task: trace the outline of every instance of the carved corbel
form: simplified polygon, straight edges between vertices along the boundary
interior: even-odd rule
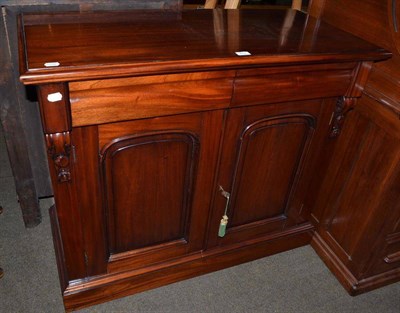
[[[71,153],[71,147],[70,132],[61,132],[63,133],[46,134],[46,138],[47,148],[48,153],[53,162],[56,172],[57,179],[59,183],[69,182],[71,179],[70,161]]]
[[[340,133],[343,126],[345,117],[347,113],[354,109],[354,105],[355,107],[356,98],[340,97],[337,102],[336,104],[335,111],[333,112],[330,124],[331,126],[329,137],[334,138],[338,137]]]

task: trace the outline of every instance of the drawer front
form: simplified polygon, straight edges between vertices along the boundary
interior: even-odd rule
[[[239,70],[235,80],[232,104],[234,106],[251,105],[289,101],[332,97],[344,95],[350,86],[354,68],[354,64],[346,64],[342,65],[317,65],[302,67],[292,67],[282,68]]]
[[[228,107],[231,99],[234,71],[223,71],[219,72],[212,72],[179,74],[124,78],[78,82],[69,83],[72,121],[74,127],[81,126],[160,116],[216,109]]]

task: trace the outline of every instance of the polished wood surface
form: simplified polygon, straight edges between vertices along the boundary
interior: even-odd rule
[[[390,54],[386,51],[323,23],[318,23],[318,29],[314,34],[311,46],[304,50],[304,34],[309,24],[313,25],[313,18],[299,11],[241,10],[221,11],[222,19],[227,21],[236,20],[240,21],[238,29],[236,23],[228,23],[217,33],[214,28],[214,15],[221,13],[217,10],[189,10],[181,12],[156,12],[142,11],[126,13],[99,13],[52,15],[23,15],[25,50],[20,56],[27,56],[21,60],[21,79],[25,84],[55,81],[66,81],[170,72],[185,72],[197,70],[220,69],[227,66],[232,67],[256,66],[310,62],[328,63],[358,59],[373,60],[389,58]],[[234,31],[235,45],[222,39]],[[234,52],[248,51],[251,56],[237,56]],[[45,63],[58,62],[59,66],[46,68]],[[289,17],[290,23],[282,28]]]
[[[28,85],[37,83],[56,204],[52,212],[52,222],[64,300],[67,309],[75,309],[177,281],[310,243],[313,232],[310,215],[316,199],[312,195],[323,179],[333,146],[342,133],[347,111],[352,110],[363,90],[373,61],[387,59],[391,53],[293,10],[280,12],[199,10],[178,12],[144,12],[47,15],[25,15],[21,36],[25,45],[21,49],[21,80]],[[226,207],[228,221],[226,233],[218,231]],[[43,68],[44,62],[61,62],[56,68]],[[390,248],[385,257],[392,263],[396,254]],[[229,204],[221,194],[220,187],[230,194]],[[249,51],[251,56],[237,56],[235,51]],[[73,33],[77,41],[70,42]]]
[[[220,71],[216,72],[208,72],[181,74],[126,78],[110,80],[96,80],[81,82],[73,82],[69,84],[73,126],[81,126],[93,124],[159,116],[197,111],[205,111],[229,106],[232,90],[233,79],[235,75],[235,71]]]
[[[260,235],[282,231],[303,223],[307,221],[303,198],[306,194],[301,185],[307,185],[312,171],[309,165],[310,151],[315,151],[314,143],[316,139],[314,135],[317,124],[328,125],[329,121],[320,120],[320,112],[322,108],[322,101],[303,101],[305,102],[282,103],[266,106],[258,106],[231,110],[227,116],[226,127],[229,131],[225,133],[218,174],[208,243],[209,247],[225,245],[245,241]],[[226,200],[219,190],[220,186],[231,193],[227,212],[228,222],[226,235],[221,239],[216,236],[221,218],[224,214]],[[324,110],[333,110],[327,105]],[[318,135],[324,134],[319,130]]]
[[[310,4],[310,11],[312,15],[320,17],[324,21],[344,30],[352,33],[370,42],[385,48],[393,53],[393,57],[388,61],[375,64],[372,70],[371,76],[366,87],[365,93],[392,108],[398,115],[400,112],[400,91],[398,82],[400,79],[400,59],[399,46],[400,38],[398,35],[396,23],[399,19],[398,15],[400,11],[399,5],[399,1],[389,0],[380,1],[378,0],[359,1],[353,0],[313,0]]]
[[[400,250],[399,230],[400,216],[398,189],[400,185],[399,142],[400,130],[397,116],[382,104],[368,97],[363,97],[347,119],[330,163],[327,174],[319,194],[313,214],[318,226],[317,231],[319,235],[315,239],[313,245],[350,293],[354,295],[400,280],[399,270],[400,262],[398,257]]]
[[[216,157],[212,152],[218,150],[220,129],[222,122],[222,110],[213,113],[199,113],[120,123],[100,126],[100,141],[102,157],[102,183],[107,209],[108,249],[111,263],[109,269],[113,271],[129,265],[130,269],[198,251],[203,248],[212,183],[214,177]],[[206,127],[211,122],[214,128]]]
[[[291,67],[286,67],[281,69],[247,70],[242,70],[238,71],[235,81],[234,93],[232,101],[232,105],[236,106],[251,105],[267,103],[274,103],[278,97],[281,101],[290,100],[301,100],[309,96],[309,88],[313,89],[313,97],[317,98],[332,97],[342,95],[346,92],[353,74],[355,64],[347,63],[336,65],[315,65],[301,68]],[[285,88],[280,87],[285,86]]]
[[[311,1],[310,12],[331,24],[393,51],[393,59],[373,65],[361,98],[348,114],[343,124],[343,131],[332,154],[331,161],[317,197],[312,216],[317,227],[317,233],[312,242],[315,249],[349,292],[354,295],[400,280],[400,212],[398,192],[400,186],[399,149],[400,78],[399,53],[400,38],[398,34],[399,2],[371,0],[366,1],[344,0]]]

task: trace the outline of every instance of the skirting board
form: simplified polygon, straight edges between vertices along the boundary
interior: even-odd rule
[[[328,245],[316,231],[312,239],[311,245],[327,266],[351,296],[355,296],[392,283],[400,281],[400,268],[369,277],[361,280],[356,279],[354,276],[337,256],[333,252]]]
[[[51,210],[51,220],[54,238],[59,271],[62,286],[67,284],[63,294],[64,305],[67,311],[71,311],[130,295],[155,288],[236,265],[299,247],[309,244],[314,232],[314,227],[308,223],[296,227],[277,234],[272,234],[259,238],[221,248],[216,248],[192,254],[185,257],[149,266],[141,269],[111,274],[106,274],[75,281],[66,282],[66,275],[62,261],[62,249],[61,240],[59,236],[57,219],[54,206]]]

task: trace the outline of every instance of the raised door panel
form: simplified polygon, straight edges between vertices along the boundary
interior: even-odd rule
[[[163,134],[139,135],[118,139],[105,149],[103,156],[103,167],[105,194],[107,206],[108,234],[110,253],[114,254],[170,242],[177,239],[187,243],[187,228],[191,202],[190,195],[193,190],[193,179],[196,174],[195,169],[198,162],[198,139],[193,135],[186,133],[174,133],[168,132]]]
[[[210,247],[223,244],[229,244],[241,241],[253,239],[266,234],[279,232],[305,221],[302,211],[304,194],[299,193],[309,182],[309,163],[318,117],[320,113],[322,100],[267,105],[231,110],[228,115],[215,197],[213,214],[209,242]],[[228,221],[225,236],[218,236],[220,223],[226,209]],[[227,204],[226,194],[221,193],[222,189],[230,193],[229,201]]]
[[[221,130],[223,112],[218,111],[211,113],[201,113],[103,125],[99,127],[100,136],[103,201],[105,205],[106,244],[109,257],[108,262],[108,271],[112,272],[138,268],[201,251],[203,246],[215,165]]]
[[[282,116],[267,117],[247,126],[241,137],[238,160],[235,170],[235,175],[230,210],[231,221],[229,227],[236,227],[254,222],[272,219],[284,220],[286,216],[285,209],[293,188],[296,171],[302,158],[303,151],[307,149],[313,132],[314,121],[311,116],[286,115]],[[252,209],[247,211],[246,206]]]

